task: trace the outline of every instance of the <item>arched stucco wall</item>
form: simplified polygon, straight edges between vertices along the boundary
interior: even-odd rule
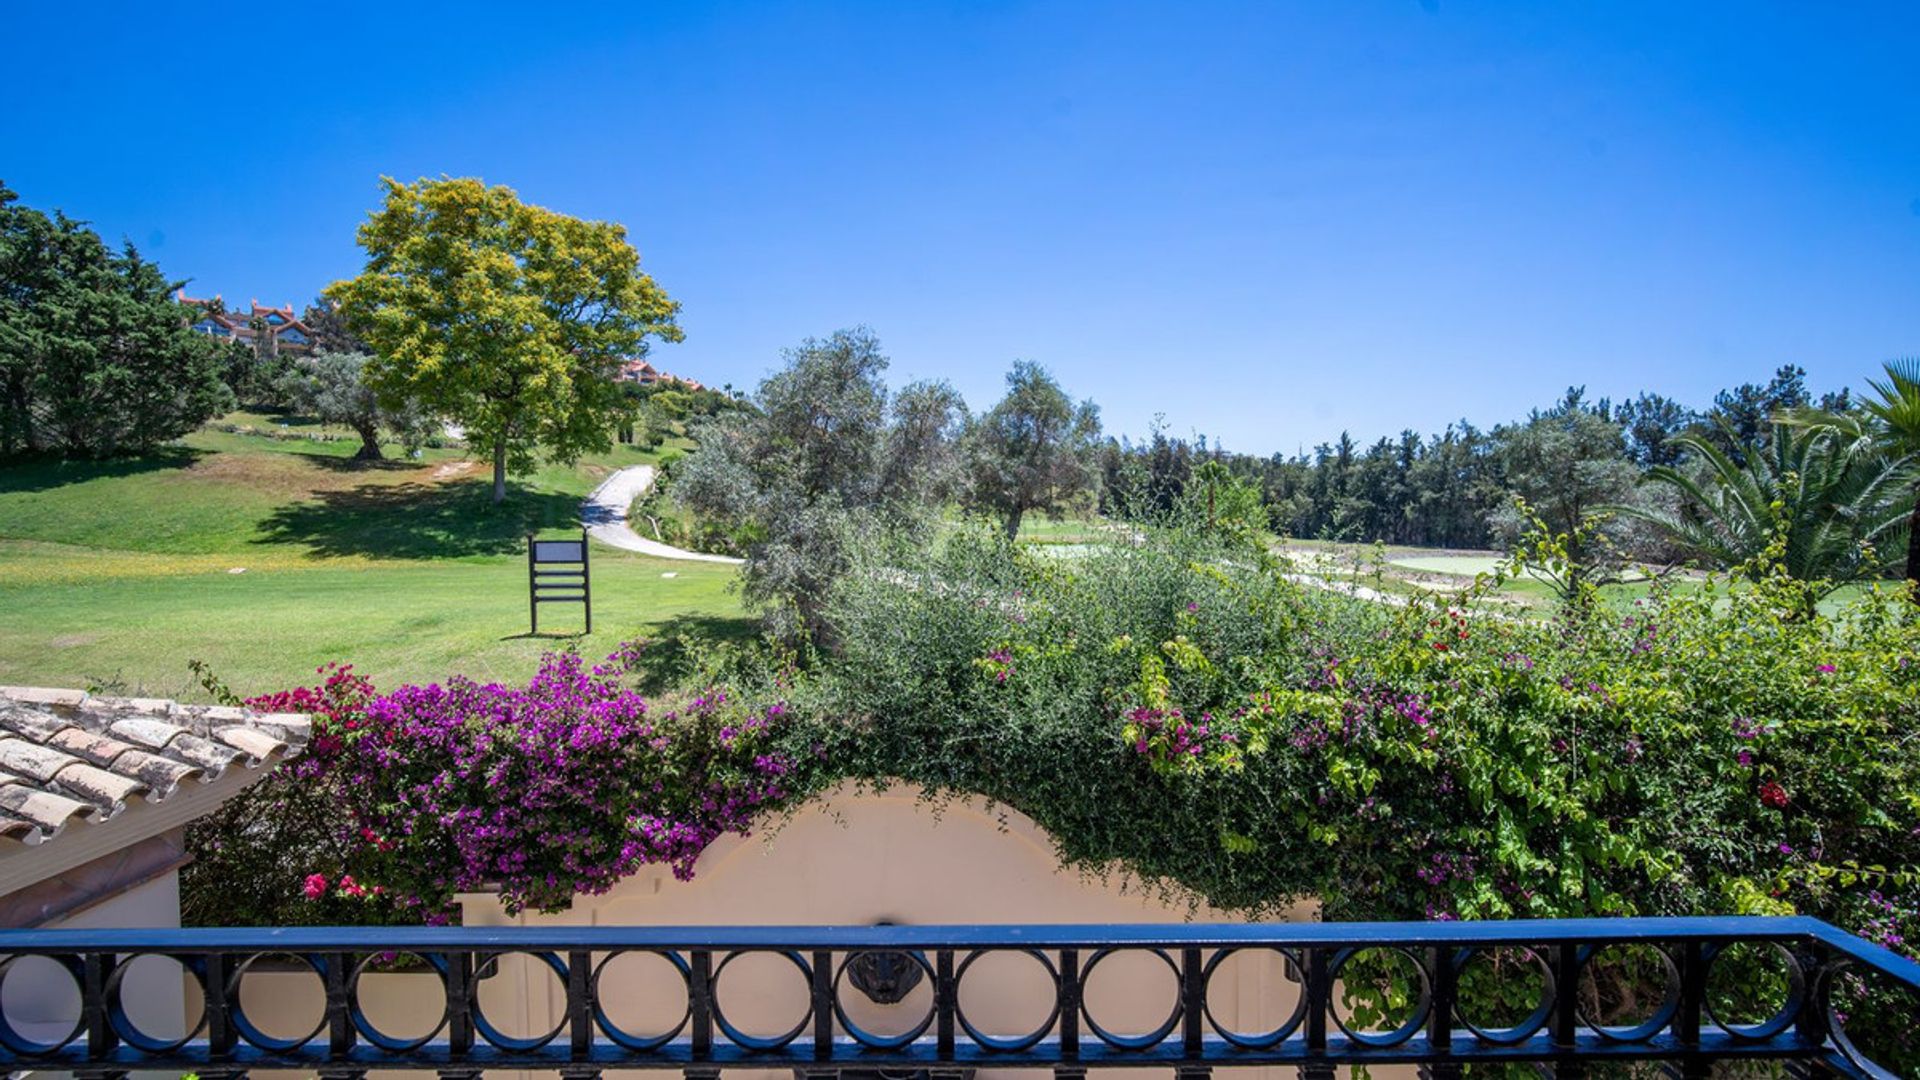
[[[701,856],[692,881],[676,881],[665,868],[649,868],[602,897],[584,898],[565,914],[508,916],[492,896],[463,897],[466,925],[664,925],[1072,923],[1140,923],[1231,920],[1231,914],[1163,899],[1119,877],[1093,879],[1059,867],[1051,839],[1025,815],[977,798],[930,803],[913,786],[899,785],[880,792],[841,788],[802,808],[767,836],[722,838]],[[962,1006],[982,1029],[1015,1035],[1034,1028],[1050,1007],[1051,991],[1038,967],[1010,957],[979,965],[962,984]],[[1088,1007],[1112,1031],[1150,1030],[1168,1013],[1175,989],[1171,973],[1151,957],[1116,957],[1088,980]],[[1231,992],[1217,987],[1210,1001],[1221,1021],[1250,1031],[1268,1027],[1291,1012],[1297,993],[1277,964],[1251,957],[1234,965]],[[732,1021],[758,1035],[789,1027],[803,1007],[801,977],[770,959],[742,972],[757,990],[776,985],[780,992],[740,999],[723,978],[717,991]],[[634,965],[631,979],[603,980],[602,992],[619,996],[636,1017],[676,1012],[684,998],[649,993],[661,984]],[[546,1029],[557,1019],[564,1004],[553,980],[527,971],[516,1001],[525,1030]],[[851,988],[841,996],[856,1022],[889,1032],[925,1012],[924,987],[896,1006],[875,1006]],[[1294,921],[1312,917],[1305,904],[1289,914]]]
[[[928,801],[914,785],[896,785],[879,792],[846,786],[815,799],[764,835],[722,837],[702,853],[691,881],[676,881],[665,867],[650,867],[628,878],[604,896],[582,898],[569,913],[509,918],[490,895],[462,896],[467,925],[658,925],[931,923],[1160,922],[1205,921],[1233,918],[1209,907],[1166,902],[1118,877],[1093,879],[1059,867],[1049,836],[1023,813],[976,798]],[[1303,905],[1290,918],[1309,918],[1312,909]]]
[[[1026,816],[977,798],[929,803],[915,787],[899,785],[880,792],[843,788],[810,802],[766,835],[722,838],[703,853],[691,881],[676,881],[665,867],[644,869],[601,897],[582,897],[567,913],[508,915],[493,895],[474,894],[461,897],[467,926],[852,924],[1125,923],[1236,921],[1227,912],[1165,900],[1120,878],[1093,879],[1059,867],[1050,838]],[[1015,955],[979,964],[962,983],[961,1005],[979,1028],[1016,1035],[1033,1029],[1051,1008],[1051,988],[1040,969]],[[1167,1015],[1175,990],[1172,974],[1148,953],[1114,957],[1087,981],[1088,1008],[1108,1029],[1123,1033],[1151,1030]],[[731,1021],[752,1034],[770,1034],[790,1027],[804,1007],[804,984],[797,970],[762,955],[726,971],[716,991]],[[1242,954],[1216,978],[1208,1003],[1221,1023],[1249,1032],[1270,1029],[1293,1011],[1298,986],[1269,954]],[[481,1004],[495,1024],[515,1035],[549,1031],[564,1013],[563,992],[556,979],[538,964],[510,957],[480,987]],[[632,1023],[636,1034],[651,1034],[644,1022],[679,1014],[685,997],[663,965],[633,959],[608,968],[599,989],[615,1019]],[[394,1034],[415,1032],[440,1010],[441,997],[419,974],[369,977],[361,998],[369,1016],[395,1018]],[[851,987],[841,997],[856,1022],[886,1035],[925,1013],[930,988],[923,985],[897,1006],[876,1006]],[[1292,922],[1312,918],[1312,906],[1303,904],[1288,914]]]

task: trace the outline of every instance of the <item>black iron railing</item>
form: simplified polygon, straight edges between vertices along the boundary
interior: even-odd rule
[[[1051,1068],[1066,1078],[1100,1066],[1170,1066],[1185,1080],[1217,1066],[1283,1065],[1315,1078],[1348,1064],[1416,1063],[1426,1075],[1452,1076],[1466,1063],[1530,1063],[1559,1076],[1581,1076],[1593,1062],[1656,1061],[1678,1076],[1707,1076],[1716,1062],[1765,1059],[1796,1075],[1893,1076],[1899,1063],[1876,1065],[1847,1029],[1862,1016],[1862,978],[1895,998],[1920,992],[1920,965],[1816,920],[1801,918],[1658,918],[1448,923],[1045,926],[378,928],[0,931],[0,1005],[19,1000],[28,975],[68,979],[77,1010],[67,1023],[0,1021],[0,1066],[104,1077],[135,1069],[194,1070],[205,1080],[259,1070],[303,1069],[338,1078],[386,1068],[438,1069],[444,1077],[504,1068],[550,1070],[581,1078],[609,1069],[678,1069],[707,1079],[730,1067],[776,1068],[823,1076],[845,1070],[924,1070],[935,1079],[981,1068]],[[1285,972],[1292,1010],[1259,1032],[1219,1022],[1213,983],[1225,964],[1252,951]],[[1125,954],[1165,966],[1165,1019],[1140,1030],[1115,1031],[1083,993]],[[1036,1014],[1007,1031],[976,1021],[963,1003],[970,970],[997,953],[1031,963],[1038,985]],[[508,955],[539,968],[564,1003],[551,1030],[508,1034],[480,1002]],[[147,956],[167,957],[200,998],[192,1031],[155,1034],[138,1027],[125,973]],[[313,1031],[267,1033],[243,1004],[247,980],[290,972],[325,990]],[[678,1014],[658,1031],[626,1031],[613,1019],[623,990],[601,985],[609,964],[625,954],[645,954]],[[423,992],[446,1004],[431,1032],[394,1036],[363,998],[362,980],[409,965]],[[745,1030],[727,1011],[775,989],[740,977],[749,955],[770,953],[802,1007],[800,1021],[771,1032]],[[1764,953],[1777,997],[1764,1018],[1719,1016],[1714,1001],[1736,951],[1747,965]],[[1592,966],[1625,950],[1638,950],[1647,998],[1631,1021],[1606,1017]],[[1464,1009],[1463,985],[1504,973],[1536,989],[1521,1018],[1498,1027]],[[1402,973],[1393,1007],[1369,1018],[1353,1010],[1348,992],[1395,965]],[[1909,998],[1877,1005],[1879,1030],[1920,1021]],[[883,1032],[855,1021],[875,1008],[903,1010]],[[1475,962],[1497,953],[1514,959],[1501,966]]]

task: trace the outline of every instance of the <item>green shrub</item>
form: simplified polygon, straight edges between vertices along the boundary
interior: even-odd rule
[[[1805,584],[1763,571],[1757,584],[1715,579],[1692,591],[1657,591],[1627,613],[1589,602],[1548,621],[1517,618],[1491,600],[1494,580],[1452,598],[1417,598],[1398,608],[1297,584],[1285,564],[1169,534],[1068,559],[1007,545],[970,531],[926,555],[897,551],[849,576],[830,609],[841,652],[809,682],[805,704],[839,769],[998,798],[1032,816],[1058,839],[1063,859],[1088,868],[1122,867],[1224,907],[1264,913],[1300,897],[1320,897],[1330,918],[1504,917],[1806,911],[1844,920],[1869,892],[1907,895],[1919,854],[1920,619],[1901,592],[1873,592],[1832,615],[1806,614]]]
[[[1776,561],[1688,591],[1657,590],[1626,613],[1584,596],[1551,621],[1517,617],[1494,600],[1498,575],[1452,597],[1417,597],[1397,608],[1304,585],[1284,562],[1173,532],[1067,559],[967,531],[933,552],[887,551],[845,578],[829,610],[839,650],[795,695],[808,722],[793,735],[821,745],[832,768],[865,780],[906,779],[943,794],[981,793],[1025,812],[1051,834],[1066,865],[1136,875],[1166,892],[1259,916],[1311,897],[1334,919],[1509,918],[1728,913],[1818,915],[1911,954],[1920,831],[1920,617],[1905,590],[1873,592],[1829,615],[1812,604],[1822,586],[1788,579]],[[1359,1009],[1384,1007],[1397,983],[1350,979]],[[1548,539],[1532,549],[1548,560],[1564,557]],[[1635,976],[1626,968],[1607,977],[1624,989]]]

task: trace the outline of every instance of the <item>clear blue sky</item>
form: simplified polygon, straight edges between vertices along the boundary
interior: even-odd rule
[[[358,266],[353,230],[378,197],[378,176],[478,175],[559,211],[627,223],[650,271],[684,306],[685,343],[656,351],[662,366],[716,384],[752,385],[794,341],[860,322],[875,328],[894,359],[893,378],[947,377],[978,407],[993,400],[1011,360],[1032,358],[1102,405],[1110,431],[1142,433],[1157,412],[1179,433],[1202,431],[1241,451],[1292,451],[1350,430],[1360,437],[1511,418],[1581,382],[1597,397],[1654,388],[1699,406],[1718,388],[1798,362],[1818,389],[1857,383],[1882,360],[1920,347],[1920,4],[1349,2],[1215,4],[887,3],[608,4],[602,9],[451,4],[425,15],[388,3],[321,17],[263,4],[222,11],[167,5],[10,4],[0,48],[0,176],[33,206],[59,207],[139,244],[197,290],[296,306]]]

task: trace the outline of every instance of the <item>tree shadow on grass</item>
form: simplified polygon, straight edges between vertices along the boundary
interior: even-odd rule
[[[705,674],[708,663],[716,658],[716,650],[747,648],[760,639],[760,621],[751,617],[685,613],[667,618],[639,639],[645,643],[635,674],[638,687],[645,694],[655,694],[686,685]]]
[[[131,476],[164,470],[189,468],[206,452],[185,447],[161,447],[145,455],[103,459],[64,459],[49,455],[0,459],[0,494],[19,492],[38,492],[97,479]]]
[[[521,553],[525,550],[525,535],[531,531],[577,527],[579,499],[558,493],[518,491],[497,507],[490,502],[490,485],[484,482],[365,484],[344,490],[315,493],[314,497],[280,507],[261,522],[255,543],[299,546],[317,557],[357,556],[398,559],[433,559]]]

